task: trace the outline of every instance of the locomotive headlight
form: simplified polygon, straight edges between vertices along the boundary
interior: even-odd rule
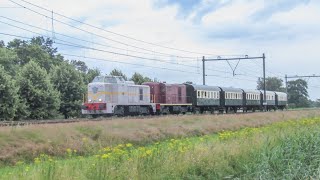
[[[90,100],[89,98],[89,102],[92,102],[91,98]]]
[[[103,99],[99,99],[99,102],[103,101],[101,100]]]

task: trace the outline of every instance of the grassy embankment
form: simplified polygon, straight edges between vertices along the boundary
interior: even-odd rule
[[[8,167],[0,169],[1,177],[7,179],[127,179],[220,179],[224,178],[257,179],[320,179],[320,117],[314,117],[297,120],[291,120],[274,123],[260,127],[250,127],[232,131],[222,131],[217,134],[206,135],[202,136],[167,140],[139,147],[130,143],[122,144],[112,147],[105,147],[95,152],[95,155],[84,157],[78,155],[78,152],[71,149],[66,149],[66,159],[60,159],[43,154],[36,158],[32,164],[19,163],[13,167]]]
[[[141,146],[168,139],[199,136],[216,133],[225,130],[237,130],[246,127],[258,127],[275,122],[320,116],[320,112],[316,110],[311,110],[307,111],[295,111],[263,113],[229,115],[217,116],[218,115],[175,116],[161,117],[153,119],[119,119],[95,122],[87,122],[67,124],[41,125],[37,125],[18,127],[0,127],[0,167],[17,164],[19,162],[30,163],[41,154],[45,154],[54,157],[67,157],[66,153],[66,149],[70,149],[75,150],[77,155],[86,156],[93,155],[99,150],[107,146],[112,147],[119,144],[130,143],[136,146]]]

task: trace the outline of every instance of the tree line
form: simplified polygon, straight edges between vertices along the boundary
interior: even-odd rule
[[[19,39],[14,39],[6,44],[0,40],[0,120],[41,119],[60,118],[81,117],[81,105],[87,90],[87,84],[92,81],[95,76],[101,75],[100,69],[89,69],[85,62],[78,60],[69,60],[59,54],[57,48],[53,47],[53,42],[51,39],[42,37],[35,37],[27,41]],[[320,106],[320,101],[313,102],[308,99],[308,85],[306,81],[300,79],[293,81],[289,81],[288,86],[289,102],[292,106],[297,107]],[[120,70],[114,69],[108,75],[121,76],[126,80],[134,81],[136,85],[144,82],[157,81],[136,72],[129,78]],[[266,79],[267,85],[267,90],[274,91],[285,91],[282,80],[275,77],[270,77]],[[263,89],[263,84],[259,79],[257,89]],[[193,83],[189,81],[185,83]]]
[[[287,92],[288,94],[288,103],[289,107],[293,108],[312,107],[320,107],[320,99],[313,101],[309,99],[308,88],[308,82],[302,79],[298,79],[296,80],[288,81],[287,87],[288,86]],[[267,77],[266,80],[266,90],[269,91],[273,91],[286,92],[286,87],[284,87],[284,84],[282,79],[275,77]],[[263,90],[264,84],[263,79],[259,78],[257,84],[257,89],[259,90]]]
[[[0,120],[40,119],[81,117],[81,105],[87,90],[87,84],[93,80],[93,78],[101,74],[100,69],[90,69],[83,61],[75,60],[69,60],[59,54],[57,48],[53,47],[53,42],[50,38],[36,37],[28,41],[17,39],[12,40],[6,44],[0,40]],[[137,85],[147,81],[153,80],[136,72],[130,79],[125,76],[120,70],[114,69],[109,75],[124,76],[125,79],[134,81]]]

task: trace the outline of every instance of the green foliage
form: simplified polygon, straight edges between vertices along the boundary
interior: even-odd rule
[[[88,72],[88,68],[86,64],[84,63],[86,62],[74,60],[71,60],[70,65],[71,63],[74,67],[75,66],[76,69],[81,72],[85,74],[86,73]]]
[[[84,156],[76,150],[68,148],[65,151],[65,159],[61,159],[43,154],[40,155],[34,159],[32,164],[26,164],[22,162],[16,164],[16,166],[0,169],[0,173],[4,179],[18,179],[22,177],[30,179],[71,179],[76,177],[78,179],[126,179],[129,177],[132,179],[319,179],[320,141],[320,118],[311,118],[308,119],[284,121],[261,127],[244,128],[236,131],[223,131],[217,134],[177,139],[169,139],[144,146],[136,146],[130,143],[120,144],[110,147],[102,147],[91,156]],[[82,144],[89,144],[87,138],[82,138]],[[82,129],[81,132],[88,132]]]
[[[183,84],[193,84],[193,82],[189,81],[187,81]]]
[[[41,36],[40,37],[36,37],[32,38],[30,42],[32,45],[36,45],[40,46],[42,50],[43,50],[49,54],[52,59],[57,52],[57,48],[53,48],[52,45],[53,45],[53,41],[49,38],[45,38]]]
[[[110,73],[109,75],[114,76],[120,76],[124,78],[125,81],[126,79],[126,82],[128,78],[127,77],[123,72],[122,74],[122,71],[117,69],[113,69]]]
[[[151,78],[150,80],[150,78],[145,76],[145,78],[142,74],[135,72],[131,78],[131,79],[129,80],[134,81],[135,84],[139,84],[140,85],[145,82],[153,82]]]
[[[289,97],[288,98],[288,102],[291,104],[295,104],[296,107],[309,107],[310,105],[308,98],[309,97],[307,89],[308,89],[308,85],[306,81],[301,79],[296,79],[298,80],[290,81],[288,83],[288,93]]]
[[[18,66],[19,59],[15,52],[11,50],[5,48],[1,48],[0,46],[0,66],[1,64],[4,68],[6,72],[7,71],[11,76],[15,76],[18,69],[19,69],[19,64]]]
[[[266,90],[271,91],[277,91],[284,92],[285,90],[285,88],[283,86],[283,80],[279,78],[275,77],[267,77],[266,80]],[[264,82],[262,78],[259,78],[257,82],[257,89],[259,90],[263,90],[264,88]]]
[[[0,48],[6,47],[5,46],[5,45],[4,41],[0,40]]]
[[[63,115],[67,118],[71,116],[79,116],[80,109],[84,93],[85,87],[81,73],[76,70],[73,66],[66,63],[62,64],[62,65],[54,67],[51,71],[50,75],[54,88],[60,92],[60,96],[61,102],[59,110]]]
[[[18,107],[15,111],[15,119],[21,119],[26,117],[32,119],[34,118],[39,119],[53,118],[56,114],[57,107],[59,107],[59,111],[66,117],[79,115],[80,111],[80,105],[82,101],[85,90],[85,86],[97,76],[101,74],[98,69],[89,69],[84,61],[75,60],[69,61],[64,59],[64,57],[57,52],[57,48],[53,47],[53,42],[51,39],[42,37],[36,37],[28,41],[17,39],[15,39],[9,42],[6,47],[3,41],[0,41],[0,66],[2,65],[6,73],[11,75],[13,79],[17,79],[17,87],[22,86],[18,95],[19,99]],[[51,75],[51,79],[49,78],[49,74]],[[43,72],[44,68],[46,72]],[[60,99],[62,103],[60,104]]]
[[[92,81],[96,76],[100,76],[101,74],[100,70],[98,69],[89,69],[85,77],[85,83],[86,85],[91,82],[92,82]]]
[[[56,52],[55,48],[52,48],[52,41],[48,39],[44,40],[43,37],[36,37],[38,38],[34,38],[29,42],[16,39],[8,43],[7,48],[14,50],[17,54],[19,60],[18,64],[23,66],[32,60],[36,62],[41,66],[39,67],[45,68],[48,73],[53,65],[57,65],[63,61],[63,59],[59,56],[55,57],[54,54]]]
[[[36,62],[31,61],[22,67],[17,78],[18,85],[20,86],[19,94],[22,100],[26,102],[28,106],[27,109],[30,114],[28,117],[31,119],[44,119],[51,118],[57,115],[57,111],[60,105],[60,100],[59,96],[60,96],[59,92],[53,88],[53,86],[45,69],[41,68]]]
[[[15,118],[19,107],[19,101],[18,90],[19,90],[15,82],[10,75],[6,73],[4,68],[0,65],[0,114],[0,120],[11,120]]]

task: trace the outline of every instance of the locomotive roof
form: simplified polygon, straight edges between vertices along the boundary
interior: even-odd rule
[[[225,87],[219,87],[223,90],[221,91],[230,92],[238,92],[242,93],[243,91],[243,90],[239,88]]]

